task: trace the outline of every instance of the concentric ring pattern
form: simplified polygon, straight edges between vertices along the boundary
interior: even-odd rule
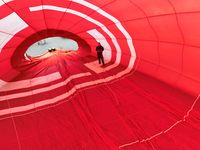
[[[42,150],[46,149],[59,150],[71,149],[100,150],[113,150],[117,149],[134,150],[160,149],[165,150],[194,150],[199,148],[199,122],[200,60],[199,40],[200,30],[199,26],[200,8],[200,0],[186,0],[182,1],[176,0],[95,0],[0,0],[0,134],[0,149],[13,150]],[[70,51],[64,52],[58,49],[33,59],[27,58],[24,54],[30,45],[42,39],[57,36],[65,37],[76,41],[79,47],[78,51]],[[96,59],[96,50],[97,42],[101,43],[104,47],[105,66],[99,65]]]

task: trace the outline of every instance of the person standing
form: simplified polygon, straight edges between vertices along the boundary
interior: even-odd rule
[[[104,48],[101,44],[102,43],[98,43],[98,46],[96,47],[97,55],[99,63],[100,65],[102,61],[103,66],[104,64],[105,66],[103,54]]]

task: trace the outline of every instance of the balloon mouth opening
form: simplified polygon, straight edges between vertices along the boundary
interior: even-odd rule
[[[60,53],[65,53],[74,52],[78,50],[79,49],[79,45],[78,44],[75,40],[63,37],[56,36],[54,37],[45,38],[36,42],[29,47],[24,54],[25,59],[28,60],[41,59],[50,57],[53,55]]]
[[[91,54],[91,48],[89,44],[81,37],[73,33],[67,31],[61,30],[47,29],[49,30],[43,30],[33,34],[32,35],[28,37],[17,46],[14,52],[11,57],[11,64],[14,69],[17,70],[21,71],[22,66],[26,64],[28,60],[33,60],[38,58],[42,59],[45,57],[40,57],[47,53],[49,55],[44,55],[48,57],[53,56],[57,54],[64,54],[70,52],[78,53],[79,55],[83,56],[83,57]],[[39,46],[40,48],[45,45],[43,40],[50,38],[52,41],[52,38],[59,38],[59,40],[63,40],[61,43],[64,41],[66,48],[63,45],[56,41],[52,42],[58,44],[56,47],[56,45],[48,47],[48,46],[44,49],[39,49],[43,52],[43,54],[29,56],[29,52],[28,54],[27,51],[31,46],[35,44],[36,44],[37,46],[39,41]],[[74,44],[66,44],[66,40],[71,41],[68,43],[72,42]],[[32,51],[36,52],[35,50]],[[45,52],[42,51],[47,51]]]

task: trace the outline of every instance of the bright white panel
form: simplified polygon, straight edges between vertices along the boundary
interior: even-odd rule
[[[28,26],[15,12],[11,14],[0,20],[0,53],[1,51],[1,50],[15,34],[22,30]]]
[[[33,79],[22,80],[13,82],[6,82],[2,80],[0,80],[0,92],[4,92],[14,90],[28,88],[30,87],[39,85],[51,82],[57,80],[61,78],[61,76],[59,72],[56,72],[45,76],[33,78]]]
[[[88,33],[93,37],[95,38],[97,42],[100,42],[102,46],[103,46],[105,50],[104,49],[103,55],[105,59],[105,60],[110,61],[111,59],[111,51],[112,53],[111,48],[105,37],[99,32],[95,29],[92,29],[94,30],[90,30],[86,32]]]
[[[14,0],[3,0],[5,1],[0,0],[0,6],[4,5],[4,4],[12,1]]]

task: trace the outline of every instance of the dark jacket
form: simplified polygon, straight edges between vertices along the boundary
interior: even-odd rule
[[[96,47],[96,51],[99,53],[102,53],[104,51],[104,47],[100,45]]]

